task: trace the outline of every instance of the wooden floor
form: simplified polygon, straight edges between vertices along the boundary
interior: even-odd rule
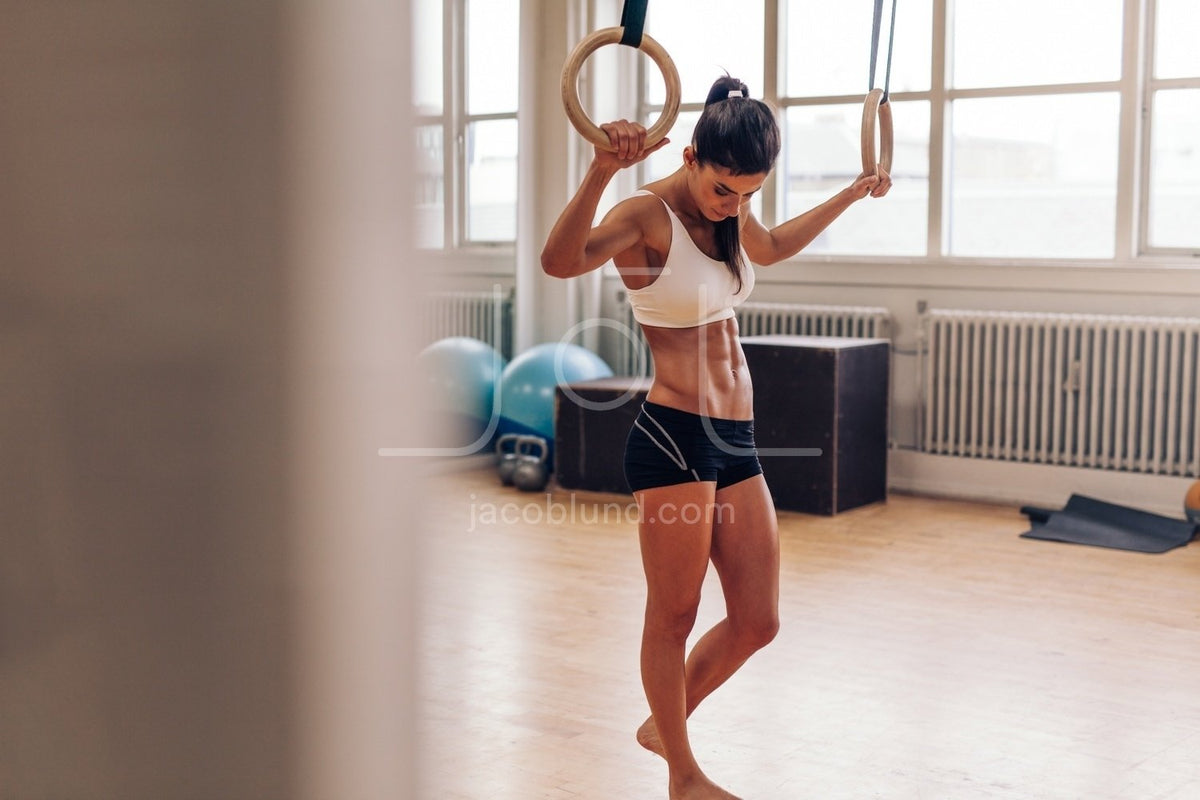
[[[695,712],[690,729],[699,760],[711,777],[747,799],[1014,800],[1195,800],[1200,797],[1200,543],[1159,556],[1020,539],[1026,520],[1016,509],[895,496],[886,503],[826,518],[781,512],[782,571],[781,634]],[[644,590],[630,497],[582,493],[524,494],[500,487],[492,472],[481,468],[431,477],[421,657],[423,799],[437,800],[665,799],[666,764],[636,745],[633,732],[648,713],[638,674],[638,647]],[[696,632],[704,630],[723,615],[718,588],[711,570]]]

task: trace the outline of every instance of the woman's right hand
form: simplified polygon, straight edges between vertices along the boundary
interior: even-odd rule
[[[666,137],[650,147],[646,147],[646,129],[639,123],[622,120],[603,124],[599,126],[608,136],[614,152],[596,146],[594,159],[598,164],[612,166],[616,170],[637,164],[670,142]]]

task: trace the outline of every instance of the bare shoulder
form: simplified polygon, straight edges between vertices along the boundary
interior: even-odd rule
[[[606,215],[606,219],[632,219],[645,220],[660,217],[666,222],[666,212],[663,200],[656,195],[644,193],[633,195],[618,202]]]
[[[622,228],[637,228],[640,239],[644,244],[654,249],[662,249],[669,246],[670,230],[670,222],[663,201],[655,195],[647,194],[639,194],[621,200],[606,213],[600,225],[610,225]]]
[[[654,195],[640,194],[622,200],[607,213],[602,225],[636,228],[638,232],[638,244],[613,255],[613,261],[628,289],[640,289],[652,282],[664,263],[670,248],[671,225],[662,201]]]

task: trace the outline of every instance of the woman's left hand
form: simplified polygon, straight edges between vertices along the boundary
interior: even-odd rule
[[[892,183],[889,173],[877,166],[875,173],[861,173],[851,186],[850,190],[856,201],[869,195],[876,198],[884,196],[891,189]]]

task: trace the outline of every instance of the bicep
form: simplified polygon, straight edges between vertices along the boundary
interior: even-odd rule
[[[778,260],[773,235],[747,209],[740,230],[740,238],[742,246],[753,263],[762,266],[766,266],[774,263]]]
[[[602,265],[620,253],[630,249],[644,240],[642,226],[634,215],[619,206],[609,212],[600,223],[589,232],[585,250],[585,256],[588,269],[593,269]]]

